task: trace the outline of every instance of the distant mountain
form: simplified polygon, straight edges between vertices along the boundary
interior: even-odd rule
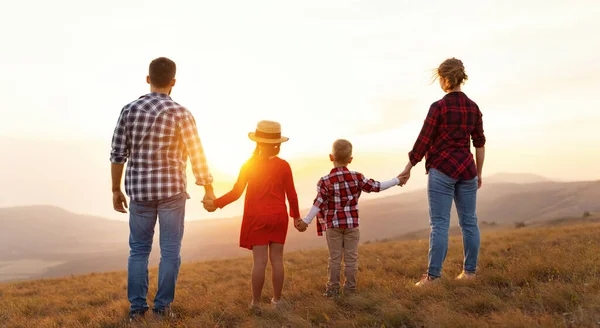
[[[90,272],[120,270],[126,267],[128,251],[128,222],[110,220],[75,214],[55,207],[43,206],[0,208],[0,280],[25,279],[46,276],[60,276]],[[487,183],[480,191],[478,198],[478,214],[480,222],[486,221],[487,225],[511,225],[519,221],[538,223],[560,218],[579,217],[586,211],[593,213],[600,212],[600,181],[563,183],[557,182],[545,182],[525,184],[509,183]],[[361,240],[365,242],[393,238],[412,233],[421,234],[429,228],[427,197],[425,189],[373,199],[361,199]],[[250,255],[249,251],[238,248],[240,217],[236,218],[186,221],[182,255],[183,261],[193,261]],[[325,247],[325,238],[316,236],[315,223],[304,233],[297,233],[290,223],[286,250],[292,250]],[[159,259],[158,227],[150,264],[156,265]],[[456,214],[452,211],[452,226],[457,226]]]
[[[529,173],[499,173],[486,177],[484,175],[484,183],[511,183],[524,184],[545,182],[549,182],[553,181],[549,179],[540,175],[533,174]]]

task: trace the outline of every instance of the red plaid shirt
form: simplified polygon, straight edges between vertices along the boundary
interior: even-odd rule
[[[418,138],[409,154],[409,159],[413,166],[420,162],[425,155],[426,159],[426,172],[431,168],[436,169],[452,178],[460,180],[470,180],[477,176],[477,169],[470,148],[470,138],[472,138],[474,147],[479,148],[484,146],[486,141],[482,121],[482,114],[477,105],[462,92],[450,92],[440,100],[432,104],[430,108]]]
[[[359,220],[358,201],[362,191],[369,193],[380,191],[380,182],[368,179],[360,173],[351,171],[346,167],[336,167],[327,175],[321,178],[317,185],[318,194],[314,201],[314,206],[319,208],[317,230],[320,237],[327,228],[357,228],[359,225]]]

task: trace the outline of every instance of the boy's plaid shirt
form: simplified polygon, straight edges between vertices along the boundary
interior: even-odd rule
[[[170,96],[160,93],[149,93],[125,106],[122,110],[114,132],[110,159],[112,163],[123,164],[129,159],[126,171],[125,182],[125,190],[133,201],[147,201],[164,199],[186,191],[186,169],[187,159],[189,154],[197,185],[207,185],[212,183],[213,179],[210,173],[198,133],[196,123],[191,113],[185,108],[172,100]]]
[[[418,138],[409,154],[410,163],[414,166],[426,156],[426,171],[428,172],[430,168],[434,168],[454,179],[461,180],[469,180],[477,177],[477,169],[470,148],[470,138],[472,138],[473,146],[477,148],[484,146],[486,142],[482,120],[482,114],[477,104],[470,99],[462,92],[452,92],[447,94],[440,100],[432,104],[425,120]]]
[[[358,201],[362,191],[369,192],[380,192],[380,182],[368,179],[360,173],[351,171],[346,167],[335,167],[328,175],[321,178],[317,186],[318,193],[313,205],[319,208],[317,230],[320,237],[327,228],[357,228],[359,225],[359,216]]]

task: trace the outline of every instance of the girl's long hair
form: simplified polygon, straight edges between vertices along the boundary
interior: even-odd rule
[[[273,156],[277,156],[280,152],[280,145],[282,144],[268,144],[258,143],[257,141],[256,147],[253,153],[252,158],[252,159],[263,160],[267,159]],[[261,153],[261,152],[261,147],[263,151],[263,153]]]

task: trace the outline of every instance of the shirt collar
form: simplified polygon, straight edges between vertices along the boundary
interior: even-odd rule
[[[151,92],[149,93],[144,95],[139,98],[154,98],[167,99],[171,100],[171,98],[169,95],[162,93],[155,92]]]
[[[349,171],[347,167],[345,166],[341,166],[343,167],[335,167],[330,171],[330,175],[331,174],[338,172],[345,172]]]

